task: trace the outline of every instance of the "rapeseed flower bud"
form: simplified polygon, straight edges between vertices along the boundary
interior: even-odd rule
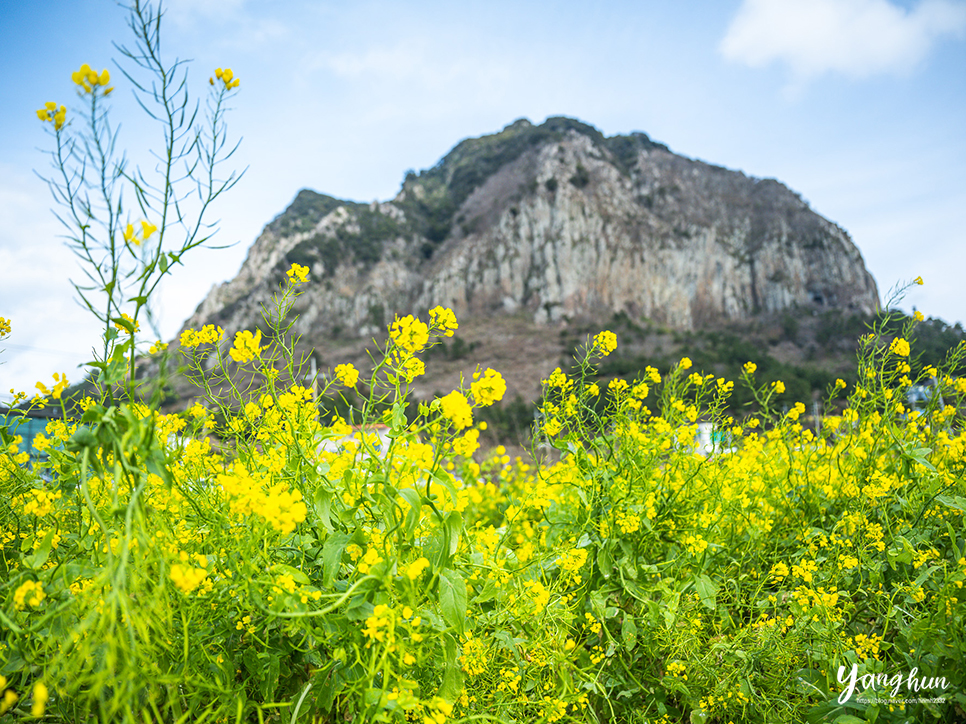
[[[11,333],[12,328],[10,320],[0,316],[0,337],[8,335]]]

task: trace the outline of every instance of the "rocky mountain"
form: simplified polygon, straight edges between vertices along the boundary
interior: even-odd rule
[[[590,125],[559,116],[537,126],[522,118],[495,134],[462,141],[431,169],[408,174],[396,198],[364,205],[305,190],[259,235],[237,277],[212,289],[185,327],[219,324],[229,333],[258,325],[260,304],[267,303],[293,261],[311,268],[311,282],[296,306],[300,316],[295,329],[314,348],[349,350],[382,333],[395,314],[421,313],[438,304],[453,308],[461,322],[461,355],[471,361],[493,360],[504,369],[516,354],[540,368],[558,363],[566,330],[608,323],[616,315],[636,327],[655,326],[670,332],[689,332],[779,315],[789,310],[869,315],[879,307],[877,287],[846,231],[812,211],[801,197],[776,180],[756,178],[676,154],[642,133],[606,137]],[[524,371],[510,389],[531,398],[540,373]]]

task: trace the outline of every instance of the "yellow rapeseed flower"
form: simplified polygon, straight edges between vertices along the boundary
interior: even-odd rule
[[[46,596],[42,586],[39,582],[28,580],[19,586],[14,593],[14,605],[18,610],[22,610],[28,606],[33,607],[39,606]]]
[[[455,428],[459,430],[466,428],[472,424],[472,410],[465,396],[460,391],[454,391],[439,399],[440,406],[443,416],[450,421]]]
[[[215,71],[215,78],[217,78],[223,82],[225,90],[237,88],[240,82],[239,79],[235,78],[233,72],[230,68],[223,69],[218,67]],[[214,80],[210,78],[210,83],[214,86]]]
[[[309,268],[295,263],[293,263],[287,272],[287,276],[293,284],[299,284],[306,283],[308,280]]]
[[[890,351],[900,357],[908,357],[910,353],[910,345],[904,338],[895,338],[890,345]]]
[[[691,360],[687,357],[685,357],[680,360],[679,365],[682,369],[686,370],[691,368],[693,364]]]
[[[390,336],[395,344],[407,352],[414,353],[424,348],[429,339],[429,327],[411,314],[402,318],[396,317],[390,328]]]
[[[122,313],[120,317],[114,320],[114,326],[120,330],[131,334],[140,330],[139,322],[136,321],[126,313]]]
[[[41,682],[36,682],[33,688],[33,700],[31,712],[32,716],[38,718],[43,717],[47,701],[49,698],[49,694],[47,686]]]
[[[753,362],[749,361],[743,367],[744,372],[749,375],[754,374],[758,366]]]
[[[471,385],[471,392],[476,403],[481,406],[488,406],[502,399],[506,391],[506,384],[499,372],[488,368],[480,379],[474,381]]]
[[[452,337],[458,328],[458,324],[454,312],[450,309],[438,306],[429,311],[431,327],[435,330],[442,332],[446,337]]]
[[[772,386],[774,390],[777,394],[781,394],[785,392],[785,386],[783,382],[778,380],[774,382],[773,381]]]
[[[415,580],[420,577],[423,571],[431,565],[428,559],[424,557],[420,557],[407,567],[406,574],[410,580]]]
[[[264,347],[260,346],[261,338],[261,331],[257,329],[254,335],[251,331],[246,330],[237,332],[233,346],[229,353],[233,360],[241,364],[243,364],[259,357]]]
[[[349,363],[345,364],[336,365],[334,372],[337,380],[346,387],[354,387],[358,381],[359,373],[353,365]]]
[[[6,689],[6,681],[5,677],[0,676],[0,681],[2,681],[2,685],[0,685],[0,690],[3,690],[3,695],[1,700],[0,698],[0,715],[4,714],[15,705],[19,699],[19,695],[11,689]]]
[[[615,350],[617,346],[617,338],[614,332],[605,330],[596,335],[594,339],[593,348],[603,356],[607,356]]]

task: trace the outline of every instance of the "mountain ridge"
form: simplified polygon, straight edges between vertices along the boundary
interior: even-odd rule
[[[521,118],[495,134],[461,141],[432,168],[408,174],[397,197],[387,202],[358,203],[302,189],[289,207],[264,228],[236,279],[213,288],[186,325],[217,319],[232,332],[254,319],[252,302],[262,300],[292,262],[310,267],[315,284],[299,311],[310,313],[298,332],[311,335],[313,323],[323,332],[367,337],[386,323],[389,312],[410,313],[442,303],[463,315],[527,312],[537,324],[599,317],[621,312],[679,329],[692,329],[800,305],[872,313],[878,306],[878,291],[846,231],[815,213],[801,197],[774,179],[760,179],[676,154],[641,132],[607,138],[591,125],[556,116],[537,127]],[[312,310],[333,310],[342,322],[326,325]]]
[[[383,338],[394,315],[423,314],[437,304],[453,308],[460,322],[459,339],[439,351],[413,389],[414,398],[425,399],[450,388],[478,363],[505,372],[509,399],[536,400],[540,380],[566,360],[582,333],[619,323],[626,331],[627,367],[648,355],[662,360],[673,350],[686,353],[694,332],[734,328],[786,364],[810,364],[812,345],[805,339],[816,324],[867,317],[879,308],[878,290],[857,249],[843,229],[812,211],[799,195],[774,179],[760,179],[676,154],[643,133],[606,137],[589,124],[559,116],[537,126],[521,118],[497,133],[461,141],[432,168],[408,173],[394,199],[369,203],[350,201],[305,189],[263,229],[234,280],[215,286],[184,326],[196,329],[208,323],[224,327],[226,344],[238,330],[262,327],[260,308],[270,302],[292,262],[310,268],[310,277],[295,305],[294,332],[323,368],[347,361],[366,365],[366,344]],[[802,320],[803,340],[792,344],[784,330],[790,316]],[[812,386],[824,384],[825,376],[813,376]]]

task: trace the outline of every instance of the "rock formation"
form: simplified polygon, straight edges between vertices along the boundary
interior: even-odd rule
[[[394,314],[421,313],[438,304],[452,307],[461,319],[484,315],[520,315],[540,325],[556,325],[578,320],[608,320],[616,313],[685,331],[798,306],[869,313],[879,306],[876,285],[846,231],[812,211],[806,202],[778,181],[756,178],[678,155],[641,133],[607,138],[591,126],[566,118],[551,118],[539,127],[521,119],[494,135],[462,141],[431,170],[408,174],[398,195],[387,203],[359,204],[305,191],[259,235],[236,279],[213,288],[185,326],[196,328],[215,321],[230,333],[257,323],[259,304],[266,303],[293,261],[311,268],[311,283],[299,301],[297,332],[308,337],[366,337],[383,330]]]

